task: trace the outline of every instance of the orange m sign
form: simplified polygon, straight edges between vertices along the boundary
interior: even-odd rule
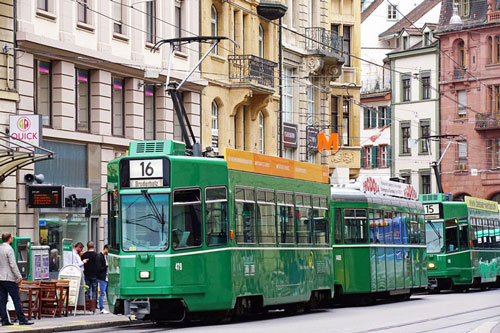
[[[331,133],[330,137],[327,141],[327,139],[324,133],[318,133],[318,151],[327,150],[331,150],[335,151],[338,150],[338,133]]]

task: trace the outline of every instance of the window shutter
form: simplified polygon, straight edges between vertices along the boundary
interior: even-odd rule
[[[372,168],[377,168],[379,163],[378,162],[378,155],[379,147],[377,146],[373,146],[372,149]]]
[[[378,122],[378,127],[382,127],[385,125],[384,121],[385,123],[384,113],[384,109],[383,107],[379,107],[378,110],[379,117]]]
[[[378,113],[376,109],[371,109],[371,127],[374,128],[377,126],[377,113]]]
[[[386,111],[386,120],[385,125],[387,125],[391,123],[391,106],[387,106]]]
[[[370,128],[370,118],[369,109],[365,108],[364,109],[364,127],[365,129]]]
[[[392,146],[390,145],[388,145],[386,149],[387,149],[387,167],[391,168],[392,158]]]
[[[365,163],[364,162],[364,148],[362,147],[360,152],[361,152],[360,156],[361,156],[360,162],[361,164],[361,168],[364,168]]]

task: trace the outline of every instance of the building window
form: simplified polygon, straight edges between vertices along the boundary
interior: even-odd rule
[[[218,151],[218,144],[219,114],[219,107],[216,101],[214,100],[211,105],[211,114],[212,134],[212,148],[213,148]]]
[[[461,40],[458,44],[458,48],[457,52],[458,58],[458,64],[460,68],[461,69],[465,69],[465,51],[464,42],[462,41]]]
[[[80,0],[77,2],[78,10],[78,21],[84,23],[88,23],[88,7],[87,9],[88,4],[88,0]]]
[[[339,97],[337,96],[332,96],[331,99],[331,121],[330,132],[333,133],[338,133],[338,128],[339,124],[338,120],[339,120],[338,114],[339,106]]]
[[[489,140],[490,154],[490,168],[493,169],[500,168],[500,139],[496,138],[497,139],[493,139]]]
[[[88,132],[89,130],[90,100],[89,70],[76,69],[76,127],[77,131],[83,131]]]
[[[428,194],[432,193],[431,190],[431,176],[429,173],[425,173],[420,175],[421,193],[422,194]]]
[[[180,124],[179,120],[176,113],[174,111],[173,120],[173,140],[178,141],[184,142],[184,141]],[[179,98],[180,96],[180,102],[183,103],[184,103],[185,92],[181,92]]]
[[[351,56],[350,58],[351,50],[351,26],[344,26],[343,29],[343,47],[344,57],[345,63],[344,61],[344,66],[349,67],[351,66]]]
[[[377,109],[369,107],[365,107],[367,108],[364,108],[364,127],[365,129],[376,128],[377,126],[377,113],[378,113]]]
[[[459,15],[462,17],[468,17],[470,14],[470,0],[454,0],[454,2],[458,5],[459,11]]]
[[[315,164],[315,153],[314,151],[310,151],[309,153],[308,151],[308,163]]]
[[[175,38],[179,38],[182,37],[182,2],[177,0],[176,0],[174,8],[175,12],[174,13],[175,17],[174,28],[174,34]],[[177,51],[181,51],[181,45],[179,42],[176,46]]]
[[[264,36],[264,30],[262,26],[263,25],[259,25],[259,37],[258,35],[259,41],[259,57],[264,58],[264,47],[265,43]]]
[[[259,122],[259,142],[260,154],[265,154],[265,150],[264,139],[265,137],[264,116],[262,112],[259,112],[258,120]]]
[[[312,85],[307,88],[307,124],[312,126],[315,122],[315,89]]]
[[[411,154],[411,150],[409,146],[410,137],[411,133],[410,123],[401,123],[401,154]]]
[[[112,135],[117,136],[124,136],[124,80],[120,79],[113,78],[112,81],[113,82],[112,89]]]
[[[389,106],[385,107],[379,106],[378,109],[378,118],[379,116],[378,127],[380,127],[381,128],[390,124],[391,122],[391,107]]]
[[[457,142],[458,148],[458,158],[460,162],[468,160],[467,159],[467,142],[466,140],[462,140]]]
[[[400,171],[400,176],[403,180],[403,183],[407,184],[411,184],[411,171],[407,170],[409,171]]]
[[[51,63],[39,60],[36,60],[36,75],[35,79],[36,89],[35,99],[36,111],[35,109],[36,114],[42,115],[42,120],[43,126],[51,126],[51,114],[52,116],[51,103],[52,99],[51,92]]]
[[[425,32],[423,37],[424,41],[424,46],[427,46],[431,44],[431,33],[429,32]]]
[[[408,76],[403,76],[402,81],[402,100],[403,102],[410,101],[411,97],[411,84],[410,77]]]
[[[146,42],[154,44],[155,42],[156,44],[156,2],[155,0],[151,0],[147,2],[146,3]]]
[[[421,80],[422,88],[421,86],[422,92],[422,98],[423,100],[430,99],[431,97],[431,90],[430,77],[430,73],[425,73],[420,77],[422,78]]]
[[[494,86],[493,91],[494,89],[494,95],[492,101],[494,104],[494,111],[497,115],[498,114],[500,113],[500,86]]]
[[[495,39],[495,44],[493,52],[494,52],[494,59],[496,63],[500,62],[500,36],[495,36],[494,41]]]
[[[144,88],[144,140],[154,140],[156,131],[155,128],[156,119],[155,114],[155,87],[152,85],[146,85]]]
[[[350,142],[350,98],[348,97],[343,97],[343,105],[342,109],[343,113],[342,122],[343,120],[342,127],[342,142],[344,146],[349,146]]]
[[[295,149],[290,147],[285,147],[284,152],[284,158],[292,160],[296,159],[295,158]]]
[[[49,0],[37,0],[37,9],[43,10],[48,12],[49,10],[49,3],[48,5]]]
[[[405,50],[409,48],[409,36],[403,36],[402,41],[402,49]]]
[[[387,15],[388,20],[396,20],[397,18],[397,10],[396,6],[389,4],[388,7],[388,17]]]
[[[457,90],[458,104],[458,117],[461,118],[465,118],[467,115],[467,98],[466,91],[464,90],[459,90],[458,92]]]
[[[420,121],[420,138],[419,142],[420,148],[420,153],[424,153],[425,154],[429,153],[429,143],[428,138],[430,135],[430,121],[428,120],[424,120]]]
[[[123,34],[123,30],[122,11],[122,0],[114,0],[112,3],[113,9],[112,7],[113,28],[113,32],[119,34]]]
[[[390,154],[388,145],[379,145],[379,167],[381,168],[385,168],[389,167],[389,154]]]
[[[211,8],[211,35],[214,36],[218,36],[218,13],[216,8],[215,5],[212,5]],[[216,46],[213,50],[214,55],[215,54],[218,54],[218,47]]]
[[[366,146],[364,147],[363,148],[363,163],[362,163],[364,168],[372,168],[372,146]]]
[[[284,121],[289,122],[293,122],[293,76],[294,72],[293,68],[289,67],[284,67],[283,89],[284,101]]]

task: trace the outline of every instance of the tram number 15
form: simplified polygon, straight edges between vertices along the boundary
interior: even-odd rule
[[[439,214],[439,205],[437,204],[426,204],[428,205],[424,205],[425,214],[427,215],[432,214]]]

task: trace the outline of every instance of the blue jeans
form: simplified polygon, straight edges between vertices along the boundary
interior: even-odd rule
[[[23,312],[20,298],[19,289],[15,282],[7,281],[0,281],[0,315],[3,323],[9,322],[9,318],[7,315],[7,310],[6,306],[8,301],[8,295],[9,293],[14,304],[17,317],[20,323],[28,321]]]
[[[91,293],[91,299],[97,299],[97,289],[98,283],[96,278],[85,278],[85,282],[88,287],[89,285],[89,289],[88,292]]]
[[[108,282],[104,280],[97,280],[99,284],[100,293],[99,298],[99,309],[102,311],[104,308],[103,301],[104,295],[105,293],[107,297],[108,295]]]

